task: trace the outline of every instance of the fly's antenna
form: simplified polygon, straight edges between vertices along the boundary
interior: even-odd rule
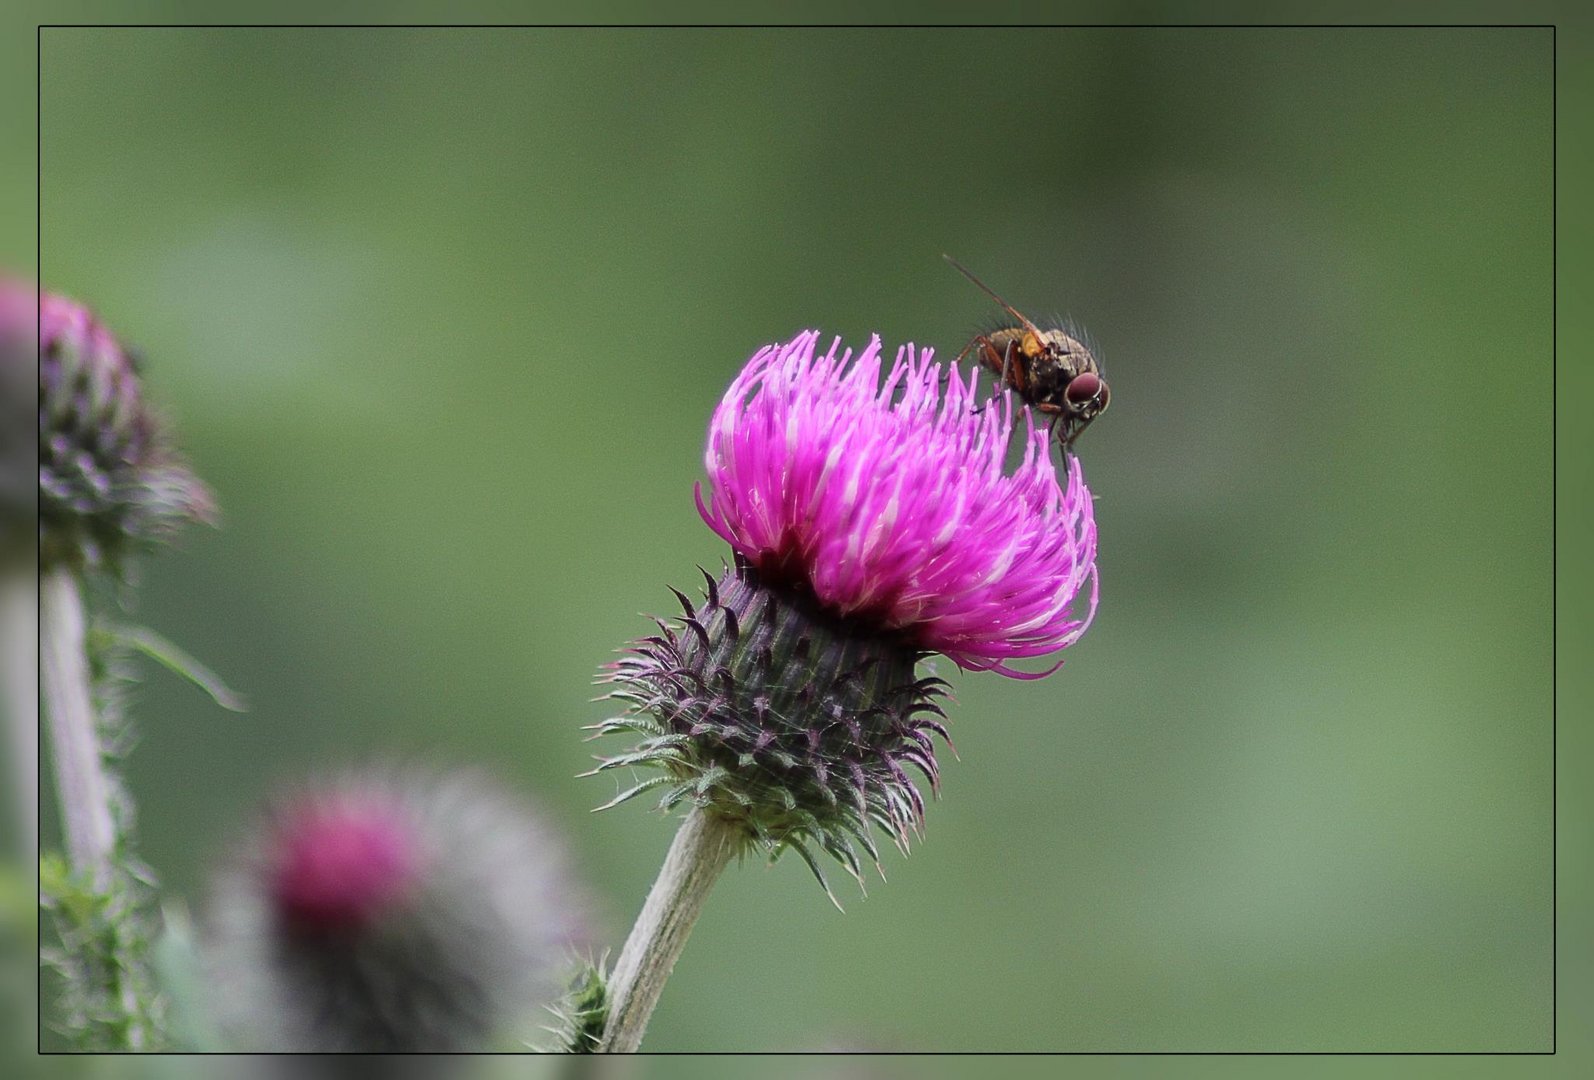
[[[943,253],[943,258],[954,268],[994,300],[1005,310],[1022,324],[1025,329],[1039,338],[1041,333],[1034,323],[1014,308],[992,289],[978,278],[974,274],[948,254]]]

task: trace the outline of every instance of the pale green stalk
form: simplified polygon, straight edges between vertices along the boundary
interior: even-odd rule
[[[609,984],[609,1020],[598,1053],[628,1053],[637,1051],[652,1013],[714,882],[738,850],[741,835],[738,829],[718,816],[696,807],[684,819],[652,889],[618,959]]]
[[[41,892],[61,943],[47,957],[63,978],[61,1002],[65,1030],[82,1049],[145,1051],[158,1048],[164,1003],[153,984],[149,966],[150,928],[144,910],[148,876],[127,851],[126,806],[118,806],[118,782],[108,769],[80,578],[75,571],[57,568],[42,574],[39,586],[40,694],[48,726],[66,861],[50,860],[41,869]]]
[[[88,881],[96,892],[106,892],[110,886],[116,837],[111,784],[104,767],[87,658],[86,622],[78,575],[69,569],[54,569],[40,578],[40,672],[45,712],[48,719],[55,770],[57,795],[70,870]]]

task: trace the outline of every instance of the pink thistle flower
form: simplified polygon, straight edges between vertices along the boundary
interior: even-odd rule
[[[279,798],[252,832],[242,837],[214,876],[205,944],[220,1020],[240,1049],[395,1052],[485,1050],[508,1028],[533,1020],[528,1010],[553,997],[570,949],[585,937],[568,862],[547,828],[517,800],[477,773],[436,774],[419,770],[381,770],[308,785]]]
[[[8,416],[23,398],[22,373],[37,374],[37,510],[40,564],[46,568],[64,564],[89,569],[118,568],[127,553],[170,537],[183,522],[213,520],[211,495],[174,450],[168,430],[144,398],[137,361],[83,305],[11,278],[0,279],[0,386]],[[7,448],[4,482],[0,487],[7,509],[20,474]],[[27,391],[29,415],[33,413],[32,392]]]
[[[881,383],[881,342],[877,335],[857,358],[836,339],[826,354],[816,358],[817,331],[759,350],[727,391],[710,424],[706,456],[710,498],[696,497],[703,520],[768,581],[801,587],[833,614],[900,634],[925,651],[942,652],[961,667],[1029,679],[1047,675],[1014,670],[1007,661],[1056,653],[1078,640],[1093,619],[1098,595],[1093,502],[1077,460],[1060,484],[1050,458],[1049,436],[1023,408],[1023,458],[1012,473],[1004,468],[1016,418],[1010,393],[982,409],[975,375],[932,363],[933,350],[904,346]],[[1090,594],[1083,614],[1075,603],[1088,582]]]
[[[683,614],[639,641],[601,677],[625,710],[592,730],[641,738],[630,753],[600,758],[596,772],[647,767],[661,772],[619,793],[608,806],[659,789],[664,810],[687,802],[736,827],[744,842],[771,853],[795,850],[823,882],[816,856],[826,852],[860,881],[863,859],[879,861],[872,830],[879,826],[903,851],[925,817],[920,778],[936,790],[940,779],[933,740],[945,740],[944,681],[917,671],[926,654],[940,651],[964,668],[1034,679],[1009,661],[1057,653],[1079,639],[1092,619],[1097,601],[1096,534],[1091,497],[1076,461],[1061,483],[1050,458],[1049,437],[1007,393],[988,403],[979,399],[976,375],[933,363],[932,351],[904,347],[883,379],[879,337],[856,357],[837,342],[816,357],[816,331],[760,350],[733,383],[711,419],[706,456],[708,491],[695,491],[699,514],[734,549],[735,560],[696,603],[677,591]],[[1024,425],[1020,461],[1005,468],[1018,418]]]
[[[324,930],[359,926],[378,916],[383,909],[402,902],[406,892],[417,878],[421,856],[415,828],[403,806],[392,802],[383,792],[356,795],[336,791],[327,797],[311,798],[288,808],[277,825],[269,858],[270,887],[282,919],[300,926]]]

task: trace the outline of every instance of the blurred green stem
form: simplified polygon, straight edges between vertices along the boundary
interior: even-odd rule
[[[610,983],[609,1019],[598,1053],[628,1053],[637,1051],[650,1017],[714,882],[738,849],[740,836],[736,827],[717,816],[695,807],[685,818],[667,854],[666,859],[618,959]]]
[[[79,578],[72,570],[56,569],[41,576],[39,589],[42,698],[49,725],[61,817],[70,869],[86,877],[96,891],[107,891],[111,884],[116,833],[111,806],[111,787],[104,768],[86,654],[86,625]]]
[[[150,872],[133,858],[129,849],[129,812],[107,751],[114,742],[106,727],[116,712],[107,688],[116,680],[110,656],[88,636],[80,575],[71,570],[55,569],[41,575],[39,582],[40,695],[47,723],[66,858],[52,854],[41,863],[40,902],[52,917],[58,943],[40,956],[63,977],[57,1004],[61,1029],[81,1049],[119,1051],[156,1049],[163,1043],[164,1000],[150,974],[150,950],[154,929],[145,909],[153,887]]]

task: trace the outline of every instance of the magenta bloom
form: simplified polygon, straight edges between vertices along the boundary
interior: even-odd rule
[[[30,378],[36,370],[39,387],[26,398],[37,406],[37,509],[40,565],[69,565],[91,569],[118,569],[127,554],[169,537],[184,522],[213,520],[214,508],[210,495],[176,452],[169,432],[143,396],[136,360],[82,304],[13,281],[0,287],[0,351],[19,357]],[[37,321],[36,353],[32,336]]]
[[[527,1010],[551,997],[568,949],[582,935],[575,888],[560,848],[535,816],[482,775],[376,769],[305,786],[274,802],[267,817],[238,841],[214,877],[205,944],[216,1015],[240,1049],[395,1052],[489,1050],[500,1028],[525,1023]]]
[[[421,845],[417,828],[402,804],[381,791],[339,793],[308,799],[287,809],[278,824],[270,857],[270,887],[281,917],[296,925],[320,929],[359,927],[392,905],[400,903],[420,871]]]
[[[1011,474],[1004,469],[1015,420],[1012,396],[1006,393],[983,409],[974,372],[932,363],[933,350],[902,346],[882,386],[879,336],[856,358],[835,339],[826,355],[815,357],[818,331],[758,351],[731,386],[711,420],[706,456],[710,498],[698,493],[698,508],[708,525],[766,578],[803,585],[826,608],[843,617],[866,620],[905,635],[921,649],[944,653],[961,667],[1023,678],[1042,677],[1009,667],[1009,660],[1055,653],[1080,638],[1094,615],[1097,601],[1096,534],[1091,497],[1077,460],[1071,461],[1066,485],[1060,484],[1050,456],[1049,435],[1023,407],[1023,459]],[[1076,602],[1088,581],[1089,597],[1081,613]]]

